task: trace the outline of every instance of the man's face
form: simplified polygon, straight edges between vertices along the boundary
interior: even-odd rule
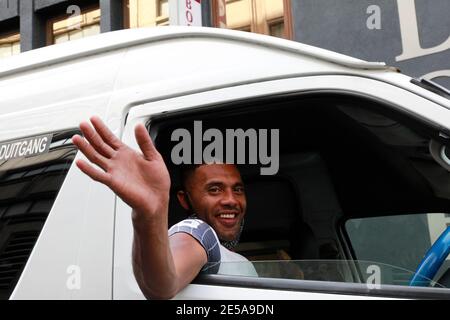
[[[246,210],[246,200],[243,183],[239,172],[234,165],[226,164],[212,164],[198,166],[186,182],[187,191],[193,210],[197,215],[201,219],[208,223],[216,232],[221,240],[231,241],[235,239],[239,234],[241,223],[244,217]]]

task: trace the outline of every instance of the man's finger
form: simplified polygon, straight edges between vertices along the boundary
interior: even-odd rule
[[[154,158],[159,154],[154,145],[145,126],[141,124],[140,124],[135,127],[135,136],[138,144],[140,148],[143,153],[145,158],[149,160]]]
[[[99,166],[106,171],[108,167],[108,159],[107,159],[96,151],[95,150],[85,139],[78,135],[74,135],[76,136],[73,136],[72,141],[77,148],[89,159],[89,161]]]
[[[109,186],[109,175],[106,173],[100,170],[96,169],[86,162],[86,161],[80,159],[76,161],[76,163],[77,167],[84,173],[89,176],[89,177],[95,181],[102,183],[108,186]]]
[[[95,116],[94,116],[90,118],[92,124],[97,132],[103,140],[105,142],[115,150],[119,149],[122,145],[122,143],[114,134],[104,123],[99,117]]]
[[[115,150],[103,141],[103,140],[97,132],[86,122],[83,122],[80,124],[80,128],[84,136],[88,141],[94,148],[95,150],[107,158],[111,158],[114,154]]]

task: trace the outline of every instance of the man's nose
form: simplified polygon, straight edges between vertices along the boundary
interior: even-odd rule
[[[221,199],[221,204],[225,206],[236,207],[237,207],[238,203],[236,196],[232,190],[228,190],[223,193],[223,197]]]

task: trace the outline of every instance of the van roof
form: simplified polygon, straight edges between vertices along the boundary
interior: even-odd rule
[[[103,34],[34,50],[9,58],[0,60],[0,77],[6,76],[75,59],[147,43],[176,39],[197,38],[207,38],[229,40],[243,43],[260,45],[313,58],[349,68],[367,70],[387,70],[391,68],[382,62],[368,62],[341,54],[323,49],[291,41],[247,32],[238,32],[233,30],[199,27],[166,27],[158,27],[122,30]]]

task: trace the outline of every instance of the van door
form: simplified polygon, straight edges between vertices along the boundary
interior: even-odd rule
[[[167,121],[173,124],[172,129],[180,122],[203,118],[213,120],[217,113],[235,112],[234,120],[251,111],[256,115],[260,112],[258,106],[266,101],[273,106],[279,105],[281,114],[283,102],[294,95],[314,94],[320,106],[320,97],[332,94],[344,95],[349,102],[356,97],[388,104],[392,110],[436,127],[449,129],[450,111],[443,107],[412,92],[386,82],[363,77],[339,75],[323,75],[271,81],[215,90],[139,105],[130,111],[124,128],[123,141],[134,148],[138,149],[134,136],[134,127],[139,123],[146,124],[153,139],[157,139],[160,130]],[[308,279],[304,277],[308,268],[315,268],[311,264],[299,263],[302,276],[284,277],[279,271],[271,273],[271,267],[261,262],[253,262],[259,271],[260,277],[242,277],[230,275],[215,275],[201,276],[178,295],[177,299],[333,299],[428,297],[432,296],[449,295],[448,290],[441,291],[435,288],[410,288],[406,286],[393,286],[389,283],[373,287],[366,284],[351,260],[352,256],[346,250],[345,241],[339,237],[340,230],[336,227],[334,223],[329,222],[328,234],[323,236],[320,241],[327,237],[334,237],[336,241],[335,253],[340,258],[331,261],[332,269],[338,269],[345,275],[339,280],[327,275],[322,279]],[[131,208],[117,198],[114,261],[114,299],[144,299],[133,275],[131,260],[131,252],[133,231],[130,217]],[[282,184],[272,183],[274,193],[283,188]],[[282,264],[280,259],[274,259],[272,263],[278,268]],[[271,128],[270,117],[266,117],[266,125]],[[289,105],[301,110],[303,104]],[[283,241],[272,241],[270,245],[275,243],[281,247]],[[310,159],[303,153],[303,159]],[[163,141],[168,142],[170,135]]]

